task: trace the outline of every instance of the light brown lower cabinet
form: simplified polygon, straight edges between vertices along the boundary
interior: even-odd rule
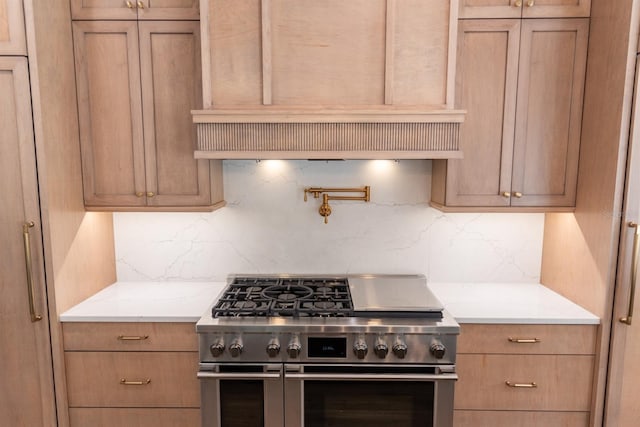
[[[526,325],[518,324],[498,325],[462,324],[458,343],[457,368],[459,380],[456,386],[454,406],[454,427],[550,426],[585,427],[589,425],[593,377],[595,366],[596,325]]]
[[[70,418],[70,422],[72,426],[86,427],[105,426],[109,425],[127,427],[194,427],[200,425],[200,413],[199,409],[190,408],[186,409],[148,408],[72,408],[69,410]]]
[[[149,426],[195,427],[200,425],[200,387],[196,375],[198,367],[197,337],[193,323],[95,322],[63,323],[63,330],[69,410],[71,427],[114,425],[142,427]]]
[[[583,412],[556,412],[512,411],[484,411],[454,410],[454,426],[457,427],[534,427],[549,426],[558,427],[570,427],[587,426],[589,421],[589,413]]]

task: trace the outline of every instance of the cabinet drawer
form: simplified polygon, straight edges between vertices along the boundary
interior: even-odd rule
[[[200,427],[200,409],[137,408],[128,409],[122,408],[70,408],[69,413],[71,427],[119,426],[154,427]]]
[[[504,410],[590,411],[590,404],[594,360],[594,356],[510,355],[481,355],[459,354],[457,360],[457,370],[459,378],[456,388],[454,408],[461,409]],[[506,382],[514,384],[528,384],[535,383],[536,387],[530,388],[510,387]]]
[[[537,427],[543,426],[564,427],[587,427],[589,422],[589,412],[541,412],[513,411],[476,411],[456,410],[454,413],[454,427]]]
[[[198,342],[194,323],[141,323],[133,322],[123,323],[91,322],[85,323],[65,322],[63,328],[64,350],[94,351],[198,351]]]
[[[506,325],[462,324],[457,349],[457,353],[486,354],[577,354],[591,355],[595,353],[595,349],[597,326],[593,325],[524,325],[512,324]]]
[[[200,406],[199,384],[196,375],[198,367],[198,352],[65,352],[69,407],[191,407],[196,408]],[[134,383],[130,385],[122,384],[123,381]],[[136,381],[143,384],[135,385]]]

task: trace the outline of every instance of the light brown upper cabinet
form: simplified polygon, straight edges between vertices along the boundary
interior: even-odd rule
[[[164,210],[209,210],[222,203],[221,163],[194,159],[195,128],[191,121],[190,110],[201,107],[199,24],[192,21],[75,21],[73,25],[80,126],[85,206],[99,210],[154,210],[160,208]]]
[[[77,20],[106,20],[110,19],[123,20],[199,20],[199,0],[71,0],[71,7],[72,19]]]
[[[526,208],[573,207],[575,203],[584,79],[587,49],[588,19],[506,20],[460,20],[456,85],[456,106],[467,110],[466,120],[461,129],[460,141],[465,159],[434,161],[432,180],[432,204],[437,207],[522,207]]]
[[[203,48],[204,106],[208,108],[223,108],[227,106],[322,106],[326,108],[350,106],[420,105],[435,108],[453,105],[453,79],[457,17],[457,6],[448,0],[225,0],[202,0]]]
[[[459,0],[459,5],[460,9],[459,18],[551,18],[576,17],[588,17],[590,14],[590,8],[591,0]]]
[[[0,0],[0,55],[27,55],[24,27],[24,20],[22,2],[14,0]]]

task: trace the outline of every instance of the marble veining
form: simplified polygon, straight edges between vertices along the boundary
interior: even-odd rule
[[[539,283],[544,214],[446,214],[427,206],[430,195],[431,161],[397,161],[224,161],[224,176],[226,207],[211,213],[114,213],[118,281],[224,281],[229,273],[266,274],[270,273],[315,274],[374,273],[424,273],[431,282],[492,282]],[[312,198],[303,202],[303,188],[310,186],[341,187],[358,187],[371,185],[371,202],[341,201],[331,202],[333,212],[326,225],[317,211],[321,201]]]

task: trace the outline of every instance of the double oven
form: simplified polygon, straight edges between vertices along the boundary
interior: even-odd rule
[[[419,276],[314,277],[243,277],[232,277],[229,286],[215,306],[196,324],[200,342],[200,360],[198,376],[201,386],[202,425],[210,427],[287,427],[344,426],[451,427],[453,414],[456,338],[460,328],[430,295],[425,302],[423,292],[429,293],[424,278]],[[406,291],[418,295],[410,302],[399,304],[397,292]],[[388,292],[392,301],[388,305],[380,304],[380,293]],[[283,302],[284,311],[263,305],[279,306]]]

